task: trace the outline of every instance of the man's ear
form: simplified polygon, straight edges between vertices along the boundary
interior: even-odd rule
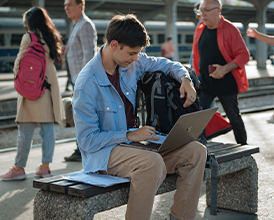
[[[110,46],[113,52],[114,51],[115,51],[120,48],[120,46],[117,40],[113,40],[110,42]]]
[[[81,12],[83,8],[83,4],[81,3],[79,4],[78,5],[78,6],[81,10]]]

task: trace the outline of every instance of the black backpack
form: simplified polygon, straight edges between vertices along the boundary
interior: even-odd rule
[[[147,115],[145,122],[145,124],[155,127],[157,131],[167,134],[171,130],[173,126],[181,115],[201,110],[198,97],[192,105],[188,107],[183,107],[183,105],[186,100],[186,94],[184,98],[180,98],[180,93],[179,89],[181,84],[176,80],[165,74],[161,71],[156,71],[151,73],[146,71],[140,78],[138,82],[138,87],[137,106],[140,102],[140,99],[144,99]],[[188,68],[189,73],[195,88],[197,91],[200,88],[199,81],[194,71]]]

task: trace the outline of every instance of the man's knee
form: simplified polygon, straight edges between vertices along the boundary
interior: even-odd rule
[[[207,148],[204,145],[197,141],[194,141],[188,144],[190,145],[189,147],[189,151],[191,151],[192,157],[193,157],[195,161],[205,161],[206,159],[207,152]]]
[[[195,149],[196,153],[200,154],[201,156],[205,156],[207,151],[207,150],[206,146],[201,143],[197,141],[193,141],[193,144],[195,144]]]
[[[148,167],[153,174],[153,176],[157,176],[161,178],[160,179],[164,180],[164,177],[165,179],[167,173],[166,166],[163,159],[161,155],[157,153],[153,153],[149,155],[147,159],[148,159],[148,163],[149,161]]]

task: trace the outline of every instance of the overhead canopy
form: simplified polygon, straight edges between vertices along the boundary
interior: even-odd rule
[[[136,14],[139,19],[143,22],[147,20],[163,20],[167,21],[168,26],[172,26],[171,30],[166,31],[166,35],[171,33],[176,44],[176,29],[173,24],[177,21],[191,21],[196,22],[193,10],[193,3],[185,3],[184,0],[86,0],[86,6],[85,13],[92,19],[111,19],[114,15],[131,13]],[[274,9],[267,8],[268,4],[273,0],[246,0],[254,5],[254,7],[242,7],[223,5],[222,14],[224,17],[233,22],[242,22],[245,28],[247,28],[248,23],[253,22],[258,23],[258,31],[265,33],[265,23],[274,23]],[[69,21],[64,11],[63,1],[57,0],[0,0],[0,7],[11,7],[9,11],[0,10],[0,17],[21,17],[24,12],[33,6],[38,5],[46,8],[51,18],[63,18]],[[266,68],[266,44],[260,41],[257,41],[257,51],[256,49],[257,64],[258,68]],[[172,4],[173,9],[166,13]],[[176,13],[176,17],[172,16]]]
[[[126,14],[129,13],[133,13],[137,15],[139,19],[143,21],[150,20],[166,20],[165,11],[165,6],[164,2],[160,0],[157,1],[147,0],[86,0],[86,14],[92,19],[110,19],[114,15],[118,13]],[[233,22],[256,22],[256,9],[252,7],[241,7],[224,5],[223,7],[222,14],[228,19]],[[10,12],[0,11],[0,17],[21,17],[22,13],[33,6],[33,0],[0,0],[0,7],[9,7],[13,8]],[[195,21],[195,17],[193,11],[193,3],[183,3],[178,0],[177,7],[177,21]],[[56,0],[45,0],[44,3],[47,10],[52,18],[66,18],[63,5],[64,1]],[[274,23],[274,9],[267,9],[266,16],[266,23]]]

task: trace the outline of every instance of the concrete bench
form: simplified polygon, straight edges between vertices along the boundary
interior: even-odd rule
[[[40,189],[36,195],[34,201],[34,210],[33,208],[34,219],[67,219],[69,215],[69,219],[92,219],[96,213],[118,207],[127,203],[129,191],[129,183],[125,183],[104,188],[94,186],[77,182],[65,180],[62,176],[49,177],[51,178],[38,179],[33,181],[33,187]],[[218,170],[218,174],[219,180],[217,190],[218,198],[217,207],[248,213],[256,213],[258,200],[258,171],[256,162],[251,155],[260,151],[257,146],[228,144],[209,142],[207,146],[209,153],[214,153],[219,165]],[[167,192],[172,191],[176,189],[176,174],[172,175],[168,175],[159,188],[157,194],[161,194]],[[211,174],[211,169],[206,169],[204,179],[206,182],[206,197],[207,205],[210,206],[211,198],[211,184],[210,180]]]

